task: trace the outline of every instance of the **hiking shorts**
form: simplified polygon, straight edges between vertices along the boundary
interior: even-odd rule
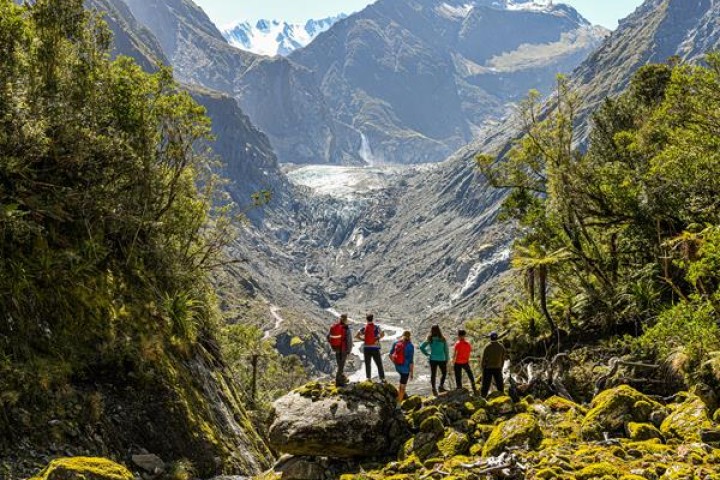
[[[399,373],[400,377],[400,385],[407,385],[409,380],[409,373]]]

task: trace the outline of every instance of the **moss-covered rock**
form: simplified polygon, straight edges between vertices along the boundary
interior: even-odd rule
[[[410,415],[411,423],[415,428],[419,428],[423,421],[431,417],[436,416],[440,417],[440,409],[436,406],[431,406],[420,409],[414,412]]]
[[[466,434],[453,430],[449,430],[446,434],[443,439],[438,442],[437,446],[439,450],[445,458],[454,457],[460,455],[464,455],[468,453],[471,443],[469,438]]]
[[[671,466],[670,466],[660,478],[660,480],[685,480],[697,478],[695,477],[693,468],[687,465],[676,464]]]
[[[422,398],[419,396],[412,396],[403,402],[402,409],[407,412],[411,412],[420,409],[422,406]]]
[[[494,456],[499,454],[509,447],[527,445],[531,448],[538,446],[542,440],[542,432],[537,420],[533,415],[527,414],[519,414],[507,421],[501,423],[495,428],[484,446],[483,451],[483,456]]]
[[[619,473],[617,466],[614,465],[608,462],[601,462],[588,465],[575,474],[576,480],[592,480],[601,479],[607,476],[611,478],[616,478]]]
[[[593,400],[590,410],[585,417],[581,427],[582,435],[585,439],[598,440],[603,438],[603,433],[619,436],[625,434],[626,423],[633,422],[647,423],[653,410],[664,408],[645,395],[628,386],[624,385],[619,387],[602,392]]]
[[[675,438],[690,442],[699,442],[702,429],[709,429],[714,428],[709,418],[708,408],[701,398],[690,394],[685,401],[674,409],[661,425],[660,430],[667,438]]]
[[[662,433],[654,425],[647,423],[643,423],[629,422],[626,427],[628,436],[631,440],[638,441],[650,440],[654,438],[663,439]]]
[[[491,420],[490,416],[485,409],[478,409],[478,410],[474,412],[471,418],[471,420],[477,424],[486,424],[490,422]]]
[[[487,410],[494,415],[507,415],[513,413],[515,410],[514,405],[511,398],[507,396],[498,396],[489,401],[487,406]]]
[[[424,433],[443,433],[445,428],[442,419],[438,415],[434,415],[424,420],[420,425],[420,431]]]
[[[119,464],[103,458],[76,457],[72,458],[65,458],[53,460],[39,475],[30,480],[133,480],[133,476],[129,470]]]

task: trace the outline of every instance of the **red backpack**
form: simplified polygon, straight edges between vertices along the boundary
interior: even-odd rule
[[[400,339],[395,345],[393,349],[390,353],[390,358],[393,363],[400,366],[405,364],[405,359],[406,341]]]
[[[376,346],[378,334],[379,327],[373,324],[367,324],[364,330],[364,346]]]
[[[328,338],[330,345],[334,351],[342,351],[344,347],[346,339],[346,335],[345,324],[339,322],[331,326]]]

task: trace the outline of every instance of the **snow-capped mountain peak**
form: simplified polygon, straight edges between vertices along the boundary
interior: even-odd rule
[[[244,50],[259,54],[272,56],[277,55],[285,56],[297,49],[306,46],[318,35],[327,30],[338,21],[347,17],[343,14],[318,20],[311,19],[304,23],[289,23],[284,21],[261,19],[253,24],[245,21],[225,30],[223,34],[230,44]]]

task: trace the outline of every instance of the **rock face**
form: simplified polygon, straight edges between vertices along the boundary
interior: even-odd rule
[[[78,457],[74,458],[64,458],[52,461],[46,468],[31,480],[133,480],[134,478],[130,471],[124,467],[109,460],[101,458]]]
[[[344,389],[337,389],[317,383],[308,385],[281,398],[274,405],[277,416],[272,425],[269,434],[271,444],[276,450],[294,455],[338,457],[338,458],[388,456],[394,456],[407,437],[407,426],[403,415],[395,409],[396,393],[394,387],[366,382]]]

